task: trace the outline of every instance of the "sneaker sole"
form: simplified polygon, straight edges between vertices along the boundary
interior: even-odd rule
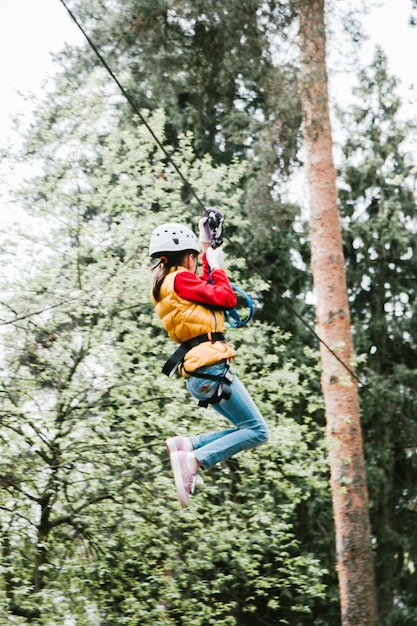
[[[189,503],[189,499],[186,492],[182,475],[181,466],[177,454],[170,456],[171,464],[174,476],[174,480],[177,493],[182,508],[187,508]]]
[[[174,442],[167,439],[165,442],[166,447],[169,457],[173,452],[177,452],[178,450]]]

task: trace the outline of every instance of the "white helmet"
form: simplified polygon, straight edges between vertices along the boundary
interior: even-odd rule
[[[186,226],[176,223],[166,223],[154,229],[151,236],[149,251],[149,256],[156,256],[165,252],[177,252],[191,250],[200,253],[200,246],[196,235]]]

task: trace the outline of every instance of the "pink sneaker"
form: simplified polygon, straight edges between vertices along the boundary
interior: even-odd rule
[[[191,471],[188,469],[187,460],[189,452],[185,451],[180,451],[176,452],[171,452],[170,459],[174,476],[176,490],[182,507],[185,508],[189,506],[190,495],[194,493],[196,484],[203,483],[202,478],[198,475],[196,471]]]
[[[192,451],[193,447],[189,439],[185,437],[181,436],[175,436],[171,438],[168,438],[165,442],[167,450],[169,455],[174,452],[187,451]]]

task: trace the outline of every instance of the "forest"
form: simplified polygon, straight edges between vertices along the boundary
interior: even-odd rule
[[[21,173],[18,186],[10,174],[10,194],[28,216],[19,229],[1,236],[0,255],[4,269],[0,281],[1,374],[0,387],[0,623],[30,626],[417,626],[417,402],[413,389],[417,388],[416,211],[417,169],[411,147],[416,139],[416,124],[402,118],[397,77],[390,75],[384,50],[377,48],[370,67],[358,67],[353,105],[330,108],[338,132],[333,141],[339,224],[353,353],[348,359],[340,346],[323,344],[314,260],[316,251],[303,172],[308,164],[310,196],[314,174],[306,126],[320,137],[321,120],[307,115],[317,68],[305,49],[315,39],[314,16],[323,13],[322,50],[335,44],[336,22],[354,53],[362,38],[356,12],[338,0],[204,0],[69,0],[63,4],[85,32],[85,45],[64,47],[56,59],[57,73],[28,126],[16,120],[20,143],[1,142],[2,171]],[[224,254],[229,278],[253,297],[255,316],[249,324],[226,332],[238,355],[234,366],[268,423],[271,440],[257,450],[247,451],[207,471],[188,509],[179,507],[164,442],[167,437],[222,428],[222,418],[210,407],[200,408],[179,377],[167,378],[161,368],[174,349],[152,306],[149,242],[152,229],[165,222],[181,222],[196,231],[203,207],[215,206],[225,214]],[[347,467],[351,460],[334,448],[333,433],[351,419],[342,415],[330,424],[323,354],[339,359],[331,394],[357,393],[360,421],[354,429],[361,446],[347,453],[364,460],[364,476],[335,485],[331,478],[332,463]],[[341,555],[338,520],[341,510],[364,494],[366,530],[355,545],[359,555]],[[343,570],[370,550],[372,575]],[[325,282],[335,281],[331,266],[319,265]],[[368,603],[376,607],[351,610],[361,596]],[[355,531],[347,526],[343,540],[351,541]],[[244,316],[247,304],[239,297],[237,306]]]

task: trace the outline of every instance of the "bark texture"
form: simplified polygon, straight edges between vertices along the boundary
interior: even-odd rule
[[[299,0],[300,26],[299,42],[301,51],[299,85],[303,111],[303,134],[306,157],[306,169],[310,200],[310,229],[312,256],[311,264],[317,300],[317,328],[319,336],[353,372],[353,348],[340,223],[329,111],[324,10],[324,0]],[[330,469],[330,476],[336,534],[337,566],[339,580],[342,622],[343,626],[377,626],[377,614],[366,478],[359,410],[357,382],[327,348],[321,344],[322,376],[322,387],[325,400]]]

